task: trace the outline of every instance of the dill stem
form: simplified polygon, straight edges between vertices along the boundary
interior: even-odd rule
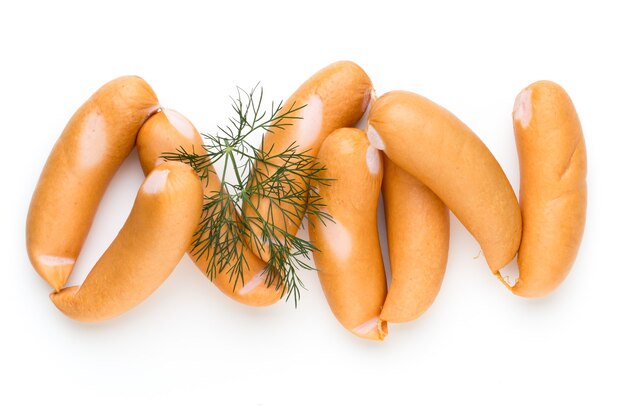
[[[233,155],[232,148],[231,150],[229,145],[228,147],[229,149],[227,150],[228,156],[231,161],[239,186],[243,188],[244,190],[243,182],[240,176],[239,170]]]

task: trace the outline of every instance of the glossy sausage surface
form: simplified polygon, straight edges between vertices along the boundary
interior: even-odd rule
[[[55,145],[44,167],[32,198],[27,219],[26,236],[28,254],[34,268],[55,290],[59,290],[67,281],[92,223],[98,205],[111,179],[121,164],[134,147],[137,133],[144,122],[159,107],[156,95],[147,83],[139,77],[125,76],[114,80],[104,85],[79,108],[68,123]]]
[[[298,147],[298,152],[305,152],[313,156],[317,155],[321,143],[330,133],[339,128],[353,126],[359,121],[368,106],[372,89],[372,85],[368,76],[357,64],[347,61],[340,61],[323,68],[302,84],[284,104],[284,109],[306,106],[294,114],[302,119],[289,121],[292,125],[266,134],[262,148],[270,155],[278,155],[295,142]],[[243,207],[246,216],[267,219],[271,217],[271,212],[277,213],[277,207],[270,207],[269,199],[263,197],[254,199]],[[273,216],[273,221],[277,227],[287,230],[290,234],[295,235],[300,225],[305,210],[298,210],[286,219],[281,216]],[[259,242],[249,242],[249,246],[266,262],[269,256],[268,245],[259,236]],[[267,164],[259,163],[255,167],[257,174],[257,179],[274,174],[277,168]],[[306,183],[299,177],[291,176],[289,182],[296,188],[307,187]],[[306,208],[306,195],[299,202]],[[251,176],[251,186],[256,183],[255,176]],[[273,159],[273,163],[280,163],[279,159]],[[260,229],[256,228],[255,232],[260,236]]]
[[[385,274],[378,236],[376,212],[383,174],[381,153],[369,144],[364,132],[357,129],[344,128],[335,131],[324,141],[319,154],[320,161],[327,167],[324,177],[333,179],[330,186],[320,186],[319,193],[333,221],[326,221],[325,225],[315,217],[311,217],[309,231],[311,242],[320,250],[313,253],[321,284],[332,312],[344,327],[359,337],[381,341],[387,334],[387,324],[380,316],[387,292]]]
[[[522,226],[520,208],[511,185],[499,164],[483,142],[464,124],[450,112],[430,100],[410,92],[396,91],[385,94],[375,101],[370,111],[368,133],[371,142],[384,151],[388,158],[432,190],[459,219],[479,243],[492,272],[496,273],[513,259],[519,248]]]
[[[166,152],[174,152],[181,148],[190,153],[194,152],[199,155],[206,154],[200,134],[190,121],[178,112],[169,109],[165,109],[149,118],[139,132],[137,143],[138,154],[144,171],[147,175],[159,164],[163,162],[162,154]],[[281,298],[282,288],[277,288],[273,285],[267,287],[265,283],[265,264],[243,244],[241,249],[246,260],[247,265],[243,273],[243,282],[231,280],[230,268],[233,262],[222,271],[217,271],[214,276],[208,276],[208,259],[214,255],[213,249],[201,254],[194,254],[190,247],[189,255],[199,269],[227,296],[239,302],[252,306],[265,306],[273,304]],[[220,191],[221,185],[219,177],[213,171],[204,185],[204,196],[208,198]],[[193,239],[206,237],[207,231],[201,236],[195,235]]]
[[[571,99],[562,87],[550,81],[539,81],[529,86],[518,95],[513,112],[513,120],[520,165],[520,201],[523,219],[523,233],[518,258],[520,277],[511,290],[518,295],[528,297],[544,296],[554,290],[566,277],[574,262],[582,239],[586,215],[587,189],[586,181],[587,167],[585,143],[580,122]]]
[[[142,302],[163,283],[177,265],[188,247],[200,216],[202,203],[202,186],[195,172],[187,165],[177,162],[167,162],[154,169],[143,182],[128,219],[115,239],[96,264],[81,286],[68,287],[54,293],[50,297],[59,310],[71,318],[83,321],[99,321],[109,319],[123,313]]]
[[[383,320],[396,323],[414,320],[429,308],[439,292],[446,268],[449,244],[449,210],[437,196],[419,181],[385,157],[384,159],[383,194],[391,275],[391,281],[381,316]]]

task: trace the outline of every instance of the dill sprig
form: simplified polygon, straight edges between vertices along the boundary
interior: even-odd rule
[[[217,273],[227,272],[234,290],[239,283],[244,284],[244,274],[249,268],[245,253],[246,244],[256,255],[269,254],[265,272],[265,284],[268,288],[272,286],[288,299],[293,296],[296,307],[300,296],[300,288],[306,288],[298,275],[300,269],[311,270],[310,253],[318,249],[308,241],[288,232],[288,224],[298,224],[303,216],[316,217],[323,223],[332,218],[325,210],[318,186],[327,186],[330,180],[321,175],[325,169],[307,150],[299,150],[295,140],[283,150],[277,150],[272,146],[266,149],[264,145],[265,133],[291,126],[294,120],[301,119],[297,113],[305,107],[294,104],[283,109],[283,102],[271,103],[269,111],[263,108],[263,89],[256,85],[249,93],[237,87],[237,95],[231,98],[231,108],[235,113],[224,127],[218,126],[216,134],[204,134],[204,153],[188,152],[182,148],[173,153],[163,153],[164,159],[181,161],[189,164],[206,184],[216,175],[213,164],[222,160],[221,185],[217,191],[205,196],[202,218],[193,240],[191,254],[197,258],[205,257],[208,261],[206,274],[212,279]],[[260,148],[254,147],[250,141],[254,133],[263,133]],[[267,208],[262,213],[256,208],[262,198]],[[252,207],[253,214],[243,212],[243,206]],[[235,175],[233,181],[227,179],[227,172]]]

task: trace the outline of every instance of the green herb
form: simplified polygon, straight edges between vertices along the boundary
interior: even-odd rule
[[[297,114],[305,106],[284,108],[282,101],[276,106],[273,101],[269,110],[263,110],[263,90],[256,85],[249,93],[237,87],[237,97],[231,97],[234,114],[224,127],[217,127],[217,134],[205,134],[204,153],[188,152],[181,148],[177,152],[163,154],[164,159],[181,161],[190,165],[206,184],[214,172],[213,163],[223,160],[220,191],[205,196],[202,220],[193,242],[191,254],[198,258],[203,256],[208,259],[207,274],[211,279],[218,273],[228,272],[234,290],[239,283],[243,284],[244,274],[249,268],[245,253],[245,244],[256,254],[269,253],[264,284],[273,287],[288,299],[293,296],[296,307],[304,284],[298,275],[298,269],[313,270],[308,262],[311,252],[317,249],[311,243],[288,232],[287,226],[293,223],[298,224],[303,216],[316,217],[323,223],[332,217],[323,209],[324,205],[319,193],[319,186],[327,186],[330,180],[321,176],[325,168],[305,150],[299,150],[295,140],[284,150],[275,152],[273,146],[266,150],[263,145],[265,133],[290,126],[294,120],[301,119]],[[254,208],[254,215],[245,215],[243,206],[252,207],[262,198],[267,200],[269,206],[265,217]],[[264,133],[260,148],[254,147],[250,141],[253,133]],[[235,181],[227,180],[226,172],[234,172]],[[265,169],[254,169],[259,164]]]

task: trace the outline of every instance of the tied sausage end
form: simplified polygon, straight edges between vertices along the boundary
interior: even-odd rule
[[[352,333],[362,338],[370,340],[376,340],[383,341],[388,334],[388,330],[387,321],[383,320],[377,316],[351,329]]]

